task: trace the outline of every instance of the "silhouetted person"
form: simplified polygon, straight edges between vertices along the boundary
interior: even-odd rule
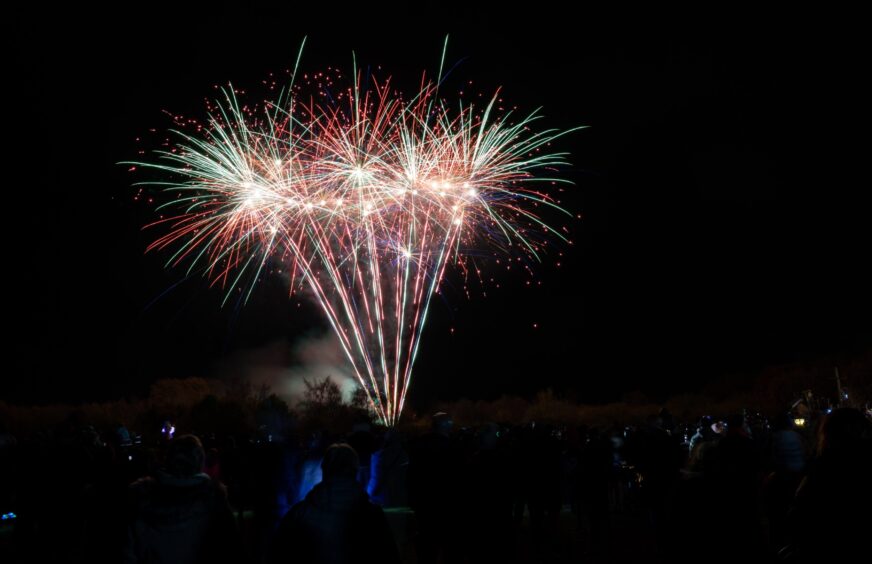
[[[715,432],[712,417],[704,417],[699,420],[696,432],[690,440],[689,447],[690,451],[689,456],[689,469],[693,472],[705,472],[709,454],[716,445],[721,436]]]
[[[358,454],[360,465],[358,472],[358,480],[364,488],[368,487],[370,481],[371,471],[371,458],[373,453],[377,447],[376,439],[372,432],[370,423],[358,423],[353,426],[352,432],[347,438],[347,442],[355,451]]]
[[[579,454],[576,490],[578,498],[579,526],[587,532],[590,550],[597,555],[603,555],[607,547],[610,521],[609,506],[609,490],[613,464],[613,453],[611,440],[597,429],[592,429],[581,438],[585,441]]]
[[[157,472],[155,477],[142,479],[130,486],[131,505],[127,541],[124,548],[123,563],[171,563],[175,564],[237,562],[239,558],[239,548],[234,519],[228,503],[224,487],[203,472],[205,454],[199,439],[192,435],[185,435],[169,442],[164,469]]]
[[[254,539],[251,545],[257,562],[265,561],[272,539],[281,520],[291,508],[293,499],[297,492],[295,468],[297,464],[295,453],[282,442],[265,442],[257,445],[251,456],[255,469],[251,475],[251,506],[254,511],[254,517],[251,523]]]
[[[678,482],[680,470],[684,457],[680,443],[663,429],[663,421],[658,415],[648,416],[647,424],[628,437],[626,447],[628,462],[633,463],[642,477],[641,498],[649,513],[659,551],[663,551],[666,538],[667,526],[666,520],[670,498]]]
[[[415,518],[419,533],[417,545],[419,562],[437,562],[446,552],[450,553],[456,546],[458,534],[455,517],[457,490],[457,475],[460,463],[459,456],[451,441],[450,434],[454,423],[447,414],[441,412],[433,415],[431,432],[421,437],[411,445],[408,478],[410,503],[415,512]],[[451,561],[451,555],[445,557],[445,561]]]
[[[713,557],[717,562],[752,561],[761,557],[765,551],[765,541],[763,533],[760,510],[761,463],[758,450],[751,436],[743,415],[738,414],[728,417],[726,434],[717,444],[713,453],[713,460],[708,464],[706,477],[710,503],[713,509],[711,524],[722,536],[714,549]]]
[[[323,480],[312,489],[303,500],[292,507],[279,526],[273,545],[272,561],[276,563],[337,564],[356,562],[383,562],[387,564],[399,563],[399,555],[382,509],[370,502],[364,489],[356,480],[360,462],[356,453],[348,444],[334,444],[327,449],[321,465]]]
[[[478,435],[478,448],[472,455],[462,476],[463,489],[464,493],[458,518],[465,521],[464,534],[471,562],[506,562],[509,558],[514,544],[508,540],[512,534],[512,505],[510,463],[505,452],[499,447],[499,428],[496,424],[490,423],[480,429]]]
[[[562,445],[554,432],[552,425],[532,423],[522,430],[513,453],[513,465],[517,471],[513,515],[515,526],[520,527],[523,521],[524,508],[528,508],[533,543],[536,551],[543,552],[553,548],[562,501],[563,461]]]
[[[326,441],[321,431],[315,431],[309,437],[307,441],[301,458],[298,463],[298,467],[295,478],[294,490],[292,498],[292,503],[297,503],[303,500],[315,485],[322,481],[322,465],[324,452],[327,445]]]
[[[795,509],[790,518],[793,542],[786,557],[792,562],[849,562],[868,554],[872,518],[868,509],[872,506],[872,426],[859,410],[844,408],[835,411],[826,418],[821,429],[818,458],[811,463],[807,475],[797,491]]]
[[[407,473],[409,462],[409,458],[403,447],[401,437],[395,429],[390,429],[385,432],[382,447],[372,454],[370,478],[368,486],[368,492],[375,503],[383,507],[398,507],[407,505]]]
[[[764,482],[764,501],[769,524],[770,545],[777,551],[786,544],[786,531],[788,511],[792,504],[798,486],[802,478],[806,463],[807,451],[804,439],[794,428],[794,422],[789,413],[782,413],[773,422],[774,429],[769,438],[767,449],[768,468],[769,473]]]
[[[804,471],[807,457],[807,449],[804,439],[794,428],[794,423],[789,413],[783,413],[774,420],[774,429],[769,440],[769,462],[773,471],[786,472],[793,474],[798,474]]]
[[[714,431],[710,428],[713,422],[711,416],[704,416],[699,421],[697,425],[695,434],[690,438],[689,445],[689,450],[692,452],[696,446],[710,439],[714,435]]]

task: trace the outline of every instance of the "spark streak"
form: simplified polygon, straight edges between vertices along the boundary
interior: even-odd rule
[[[477,262],[486,248],[497,254],[521,254],[538,261],[548,241],[566,237],[545,222],[543,209],[566,213],[546,190],[567,182],[544,174],[565,165],[566,153],[549,151],[550,144],[572,130],[533,130],[539,112],[517,118],[498,111],[499,92],[482,108],[467,104],[450,105],[438,94],[438,81],[425,81],[410,100],[373,76],[366,77],[370,88],[363,88],[363,74],[355,69],[350,88],[337,89],[328,73],[304,86],[292,85],[278,99],[253,109],[242,105],[232,87],[222,90],[223,99],[213,106],[206,125],[195,134],[178,131],[174,148],[157,152],[155,161],[126,163],[159,171],[170,180],[144,183],[158,186],[170,197],[159,209],[173,210],[171,216],[151,224],[166,230],[147,249],[171,250],[167,266],[188,265],[188,273],[200,270],[226,292],[225,302],[235,290],[243,289],[246,300],[258,279],[277,261],[291,274],[291,292],[306,289],[323,311],[375,413],[386,426],[396,424],[403,409],[432,296],[438,292],[449,265],[467,277],[481,272]]]

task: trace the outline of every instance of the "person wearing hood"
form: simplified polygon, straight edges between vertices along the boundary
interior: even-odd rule
[[[348,444],[334,444],[328,448],[321,463],[322,481],[313,488],[302,501],[293,506],[280,524],[274,539],[271,559],[273,563],[296,562],[332,564],[377,561],[389,564],[400,563],[398,551],[382,509],[370,501],[364,488],[357,480],[359,461],[357,453]]]
[[[169,443],[165,465],[155,476],[141,479],[129,487],[130,510],[127,536],[122,560],[125,564],[192,563],[227,563],[239,561],[240,545],[233,516],[224,486],[204,473],[205,452],[199,439],[191,434],[173,440]]]

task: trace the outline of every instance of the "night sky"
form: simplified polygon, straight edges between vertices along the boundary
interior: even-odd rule
[[[523,276],[499,275],[501,285],[470,301],[451,287],[434,305],[411,386],[413,404],[435,398],[490,398],[506,393],[529,394],[548,386],[584,401],[609,401],[637,388],[656,396],[690,390],[725,374],[753,372],[772,365],[857,354],[872,347],[870,187],[859,112],[865,63],[857,35],[813,14],[772,13],[652,14],[565,13],[559,4],[532,3],[523,11],[473,7],[473,3],[420,3],[417,8],[360,7],[350,12],[328,3],[275,6],[213,2],[200,9],[140,1],[127,8],[15,8],[4,16],[4,206],[5,366],[0,383],[0,399],[26,403],[93,401],[144,394],[157,377],[214,376],[224,360],[242,351],[316,335],[327,329],[316,309],[287,300],[281,283],[264,283],[246,308],[220,307],[221,293],[199,277],[179,283],[185,271],[164,271],[165,255],[143,254],[150,237],[140,227],[155,216],[147,205],[133,201],[135,177],[117,162],[138,157],[135,139],[172,126],[163,110],[203,118],[204,100],[229,81],[254,93],[267,74],[291,67],[303,35],[309,35],[302,70],[320,70],[331,64],[350,69],[352,49],[362,64],[381,65],[401,83],[414,85],[423,70],[437,71],[444,34],[450,33],[447,65],[457,64],[451,79],[472,80],[485,93],[502,87],[505,98],[526,111],[542,106],[548,127],[591,126],[561,143],[575,165],[564,174],[576,183],[562,202],[582,218],[569,223],[575,245],[554,249],[537,269],[538,288],[527,288]]]

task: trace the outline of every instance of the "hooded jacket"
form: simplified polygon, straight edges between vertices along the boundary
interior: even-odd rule
[[[335,564],[377,561],[389,564],[400,563],[397,549],[382,509],[370,502],[364,488],[352,477],[335,477],[318,483],[302,501],[293,506],[281,522],[273,544],[272,559],[275,564],[289,562]]]

